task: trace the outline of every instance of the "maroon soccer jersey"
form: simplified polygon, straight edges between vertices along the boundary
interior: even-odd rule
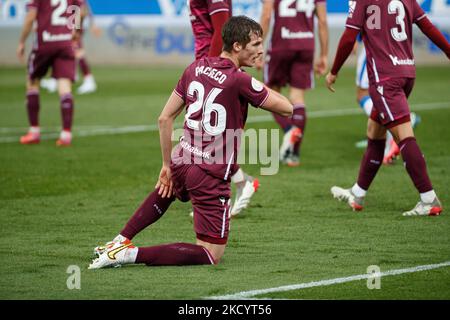
[[[346,26],[360,30],[366,48],[369,80],[373,84],[391,78],[404,77],[415,78],[415,65],[412,47],[412,24],[424,18],[425,14],[419,5],[416,0],[358,0],[349,2],[349,14],[347,19]]]
[[[249,103],[256,107],[261,106],[265,101],[269,94],[266,88],[258,81],[243,71],[237,68],[230,59],[218,57],[209,57],[194,61],[185,71],[174,92],[182,98],[186,105],[186,111],[183,137],[172,156],[172,162],[194,163],[210,174],[221,179],[228,181],[237,169],[237,159],[241,134],[246,120]]]
[[[73,28],[76,21],[75,14],[80,13],[81,6],[84,4],[84,0],[30,0],[27,5],[27,10],[37,10],[37,41],[34,48],[51,47],[57,47],[72,46],[72,38]]]
[[[269,48],[272,52],[280,50],[314,50],[314,20],[316,7],[318,3],[326,4],[326,0],[274,0],[274,22],[271,41]]]
[[[195,59],[205,58],[208,54],[211,41],[214,31],[210,16],[218,12],[224,11],[229,12],[230,17],[232,14],[232,0],[188,0],[189,14],[195,41]]]

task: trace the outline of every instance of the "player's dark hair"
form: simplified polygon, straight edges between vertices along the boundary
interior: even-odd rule
[[[236,41],[240,44],[245,47],[250,41],[250,35],[254,34],[262,38],[263,32],[261,26],[255,21],[245,16],[234,16],[229,19],[224,25],[222,29],[223,50],[228,52],[232,52],[233,45]]]

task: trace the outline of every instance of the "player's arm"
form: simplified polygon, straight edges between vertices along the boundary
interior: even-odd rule
[[[263,43],[264,43],[266,39],[269,32],[270,25],[274,3],[273,0],[264,0],[262,10],[260,18],[260,24],[262,28],[263,32]],[[257,60],[255,66],[257,70],[263,69],[262,68],[264,64],[263,58],[264,60],[264,55],[261,55],[260,59]]]
[[[162,157],[163,162],[162,167],[156,188],[159,188],[159,194],[163,197],[171,197],[173,185],[171,180],[170,165],[172,146],[172,142],[171,138],[172,134],[174,121],[181,112],[183,110],[184,102],[180,96],[173,91],[158,119]]]
[[[23,61],[25,49],[25,43],[33,27],[33,24],[36,19],[37,15],[37,9],[35,8],[31,8],[26,14],[21,34],[19,40],[19,44],[17,48],[17,55],[20,61]]]
[[[264,0],[260,18],[260,24],[262,28],[263,32],[263,43],[267,37],[269,30],[272,15],[274,2],[272,1],[274,0]]]
[[[444,52],[449,59],[450,59],[450,45],[449,43],[443,35],[432,23],[426,16],[422,16],[424,17],[417,21],[416,20],[416,24],[425,35],[437,46]]]
[[[229,18],[229,12],[227,11],[220,11],[211,15],[211,20],[214,31],[211,41],[210,47],[208,55],[211,56],[216,57],[214,56],[219,56],[222,51],[223,44],[222,39],[222,28],[225,23]]]
[[[326,78],[326,82],[327,86],[330,91],[334,92],[336,90],[332,86],[336,80],[339,71],[342,66],[346,60],[353,50],[354,46],[359,30],[350,27],[346,27],[345,31],[341,37],[336,54],[332,69],[328,74]]]
[[[259,107],[268,111],[274,112],[282,116],[288,117],[292,115],[293,111],[293,107],[289,100],[281,94],[267,87],[266,88],[269,92],[267,98],[263,104]]]
[[[319,75],[324,75],[327,70],[328,66],[328,51],[329,35],[327,19],[327,15],[326,2],[322,2],[317,4],[316,9],[316,15],[318,19],[318,29],[320,48],[320,54],[319,61],[316,63],[315,68],[316,73],[321,74]]]

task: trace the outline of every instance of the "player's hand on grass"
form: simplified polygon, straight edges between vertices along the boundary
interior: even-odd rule
[[[314,70],[316,74],[321,76],[325,75],[328,67],[328,60],[327,56],[321,56],[314,66]]]
[[[158,181],[155,187],[157,189],[159,189],[158,194],[163,198],[169,198],[172,196],[173,192],[173,183],[171,179],[171,172],[170,167],[166,166],[163,165],[163,166],[160,173]]]
[[[330,73],[328,73],[326,77],[326,83],[327,87],[330,91],[335,92],[335,90],[333,86],[331,86],[335,83],[337,76],[338,75],[334,75]]]
[[[18,58],[20,62],[23,62],[24,60],[25,44],[21,42],[18,46],[16,51],[17,55]]]

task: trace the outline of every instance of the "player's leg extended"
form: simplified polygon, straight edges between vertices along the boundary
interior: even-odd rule
[[[359,173],[357,181],[350,190],[335,186],[330,189],[334,197],[342,201],[346,201],[354,210],[359,211],[363,209],[363,200],[367,192],[381,165],[383,160],[386,137],[386,128],[371,118],[369,118],[367,127],[368,145],[365,153],[361,161]]]
[[[28,133],[20,138],[20,142],[23,144],[35,144],[40,142],[39,112],[40,108],[39,93],[39,79],[32,79],[28,78],[27,82],[26,91],[27,99],[26,97],[26,102],[28,118],[30,127]]]
[[[415,139],[411,123],[409,121],[390,128],[390,130],[394,138],[398,143],[406,169],[420,195],[420,200],[416,206],[416,207],[409,211],[403,213],[404,216],[439,215],[442,211],[442,206],[433,188],[427,171],[425,159]]]

